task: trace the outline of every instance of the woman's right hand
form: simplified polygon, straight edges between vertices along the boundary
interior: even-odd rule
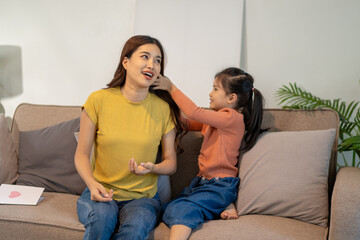
[[[113,190],[111,189],[109,193],[107,191],[102,184],[99,183],[95,181],[90,187],[89,185],[89,189],[91,193],[91,200],[101,202],[108,202],[112,201],[113,194]]]
[[[169,78],[160,74],[159,74],[158,78],[155,81],[153,85],[154,85],[154,89],[166,90],[167,91],[171,94],[173,92],[177,89],[175,85],[173,84]]]

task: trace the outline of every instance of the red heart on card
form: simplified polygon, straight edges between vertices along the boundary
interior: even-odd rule
[[[21,193],[17,191],[12,191],[10,195],[9,194],[9,198],[15,198],[21,196]]]

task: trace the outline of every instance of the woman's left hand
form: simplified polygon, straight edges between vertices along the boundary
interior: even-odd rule
[[[137,175],[144,175],[152,172],[152,171],[154,167],[154,163],[150,162],[145,163],[141,163],[139,166],[135,161],[133,157],[132,159],[129,160],[129,168],[130,172],[131,172]]]

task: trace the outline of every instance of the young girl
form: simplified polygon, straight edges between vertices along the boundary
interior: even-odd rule
[[[188,239],[192,230],[207,220],[215,219],[220,216],[225,219],[237,218],[234,202],[237,196],[239,182],[237,165],[239,153],[249,150],[255,143],[256,139],[260,133],[263,109],[263,96],[253,85],[254,81],[251,75],[237,68],[227,68],[216,75],[210,95],[210,105],[211,111],[198,107],[178,89],[168,78],[160,76],[155,84],[159,85],[155,88],[167,90],[188,119],[184,119],[190,130],[201,130],[204,137],[198,160],[199,168],[199,174],[192,181],[189,187],[185,188],[182,194],[164,207],[163,221],[171,228],[170,239]]]
[[[147,239],[149,233],[157,222],[160,210],[160,200],[157,191],[157,174],[173,174],[176,169],[176,151],[174,142],[179,138],[182,129],[177,120],[180,112],[168,93],[160,90],[152,91],[151,86],[155,80],[164,70],[164,51],[159,41],[151,37],[138,35],[131,38],[125,43],[114,79],[108,84],[108,88],[96,91],[89,96],[83,107],[81,118],[79,140],[75,157],[75,165],[77,169],[87,186],[77,203],[77,210],[79,219],[84,225],[86,229],[84,239]],[[162,163],[155,164],[156,156],[160,142],[162,149]],[[89,157],[93,141],[95,147],[93,164],[91,167]]]

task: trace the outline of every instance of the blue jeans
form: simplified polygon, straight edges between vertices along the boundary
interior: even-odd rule
[[[84,224],[86,230],[84,235],[84,239],[137,239],[142,240],[147,239],[149,234],[157,223],[161,206],[158,194],[153,198],[144,198],[127,201],[122,201],[100,202],[92,201],[89,189],[87,187],[80,197],[77,202],[77,211],[80,222]]]
[[[192,181],[189,187],[186,187],[180,196],[172,201],[163,206],[164,213],[163,218],[164,223],[171,228],[174,225],[184,225],[194,229],[206,220],[211,220],[219,217],[221,213],[228,205],[236,200],[240,179],[232,177],[206,179],[199,177],[195,177]]]

